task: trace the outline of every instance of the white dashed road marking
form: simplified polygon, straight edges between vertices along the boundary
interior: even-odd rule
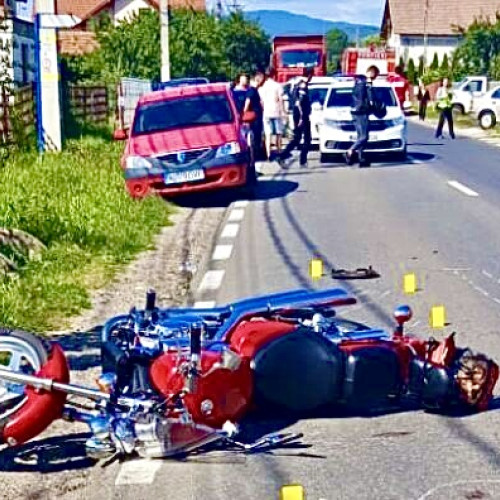
[[[228,221],[233,222],[241,221],[244,217],[245,213],[245,210],[241,208],[234,208],[229,215],[228,220]]]
[[[217,245],[214,250],[212,257],[212,260],[220,261],[221,260],[226,260],[230,258],[232,252],[233,246],[234,245]]]
[[[245,208],[248,204],[249,203],[248,200],[240,200],[235,202],[234,205],[235,208]]]
[[[119,486],[137,484],[152,484],[155,478],[156,473],[160,469],[162,461],[158,460],[138,459],[129,461],[123,463],[117,476],[114,485]]]
[[[221,238],[234,238],[237,236],[239,229],[239,224],[232,223],[228,223],[224,228],[221,234]]]
[[[472,197],[477,197],[480,195],[479,194],[466,186],[457,181],[451,180],[453,181],[448,181],[448,185],[452,187],[466,195]]]
[[[485,270],[482,270],[482,274],[487,277],[491,279],[493,278],[493,275]]]
[[[193,307],[196,309],[210,309],[215,307],[216,303],[216,301],[197,301],[199,302],[195,302]]]
[[[220,288],[225,272],[224,270],[210,270],[212,271],[207,271],[202,280],[199,287],[199,291],[210,290],[216,290]]]

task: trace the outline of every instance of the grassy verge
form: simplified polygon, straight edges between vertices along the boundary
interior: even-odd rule
[[[168,224],[172,208],[159,198],[151,198],[138,202],[129,198],[124,189],[123,180],[119,166],[119,159],[123,144],[113,144],[103,132],[68,142],[63,153],[56,155],[48,154],[39,159],[35,153],[22,153],[8,159],[0,170],[0,226],[21,229],[40,239],[47,247],[39,261],[31,260],[14,275],[0,279],[0,325],[20,327],[39,332],[64,327],[64,319],[90,306],[89,290],[104,285],[120,267],[140,251],[148,248],[161,227]]]

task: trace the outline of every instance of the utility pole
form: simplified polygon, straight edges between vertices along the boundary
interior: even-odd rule
[[[429,0],[425,0],[424,11],[424,51],[423,55],[424,67],[424,72],[427,67],[427,61],[428,39],[428,18]]]
[[[169,0],[160,0],[160,4],[161,40],[161,78],[162,82],[166,82],[171,79],[170,66],[169,31]]]
[[[37,59],[37,117],[38,147],[39,151],[53,150],[58,151],[62,150],[61,116],[59,89],[59,78],[56,33],[56,28],[42,28],[43,17],[55,13],[55,0],[38,0],[36,7],[35,29],[37,42],[37,51],[35,55]]]

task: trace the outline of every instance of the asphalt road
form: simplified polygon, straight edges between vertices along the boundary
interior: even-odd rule
[[[390,326],[393,306],[405,302],[414,308],[410,331],[440,338],[447,332],[457,331],[459,343],[487,353],[500,361],[500,149],[459,137],[456,141],[434,141],[431,130],[412,125],[410,129],[410,158],[404,165],[383,161],[363,169],[334,165],[319,165],[317,152],[312,154],[309,168],[304,169],[293,163],[287,171],[271,165],[266,166],[255,201],[232,203],[210,265],[211,279],[201,281],[200,300],[222,303],[246,296],[293,288],[346,286],[361,302],[342,311],[344,316],[376,326]],[[304,486],[308,500],[465,499],[500,498],[500,413],[492,411],[464,418],[447,418],[418,411],[363,418],[335,418],[325,416],[296,422],[285,417],[252,424],[249,429],[257,436],[267,431],[285,429],[304,433],[304,448],[279,450],[271,454],[247,456],[216,454],[185,462],[141,461],[89,469],[85,487],[62,495],[66,498],[99,498],[195,500],[228,499],[276,499],[282,485],[297,483]],[[308,262],[313,255],[323,258],[326,269],[373,266],[382,276],[378,280],[341,283],[326,277],[313,285],[308,275]],[[427,323],[430,307],[445,304],[449,326],[443,331],[431,331]],[[412,297],[403,296],[401,283],[404,272],[416,272],[420,291]]]

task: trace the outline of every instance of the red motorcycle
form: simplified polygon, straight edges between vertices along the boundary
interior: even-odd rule
[[[21,331],[0,330],[0,442],[15,447],[39,434],[57,418],[88,423],[91,433],[85,447],[89,456],[96,458],[134,454],[149,457],[164,457],[197,450],[217,440],[247,451],[278,444],[297,437],[280,434],[267,437],[250,446],[236,441],[237,423],[253,409],[271,409],[304,416],[324,408],[355,414],[392,409],[409,405],[435,411],[479,411],[487,409],[498,377],[498,365],[486,356],[456,347],[453,334],[440,342],[421,339],[404,334],[403,326],[412,316],[410,307],[402,306],[395,310],[396,329],[391,333],[338,317],[336,308],[356,303],[355,299],[339,288],[322,291],[300,290],[254,298],[211,309],[159,309],[155,304],[155,292],[148,292],[145,310],[132,309],[129,314],[112,318],[101,328],[102,375],[97,379],[97,389],[70,384],[68,364],[62,348],[57,344]],[[77,403],[67,395],[86,399],[87,404]]]

